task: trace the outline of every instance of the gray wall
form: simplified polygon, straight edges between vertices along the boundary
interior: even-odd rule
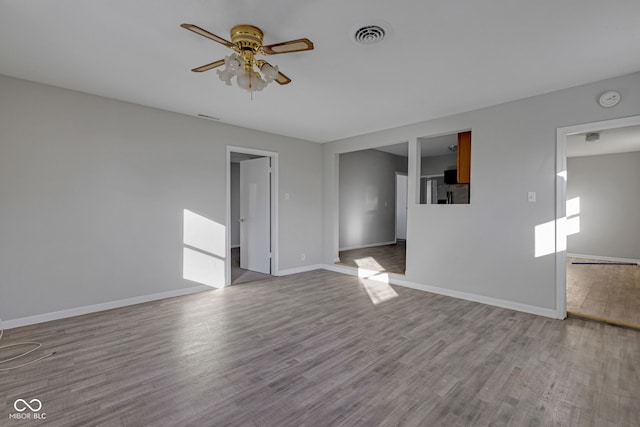
[[[240,215],[240,163],[231,163],[231,172],[230,177],[231,181],[230,208],[230,238],[232,247],[239,246],[240,244],[240,221],[239,223]]]
[[[445,170],[456,169],[457,165],[457,154],[446,154],[448,155],[435,156],[423,157],[421,160],[421,176],[434,175],[442,175]]]
[[[560,127],[630,116],[640,115],[640,73],[629,75],[465,113],[346,139],[324,144],[324,258],[327,263],[337,257],[338,241],[338,208],[336,156],[342,153],[409,141],[409,194],[406,280],[419,284],[435,286],[455,292],[518,303],[539,310],[556,310],[555,254],[535,257],[535,226],[555,220],[556,168],[556,130]],[[471,161],[471,181],[473,185],[473,205],[416,205],[420,164],[418,138],[452,133],[469,129],[473,131],[473,151]],[[616,107],[604,109],[596,101],[601,93],[614,89],[622,93],[622,100]],[[528,191],[537,191],[537,203],[526,202]]]
[[[407,173],[407,158],[376,150],[365,150],[340,155],[339,164],[340,226],[340,249],[346,249],[391,242],[395,241],[395,179],[396,171]]]
[[[580,197],[580,233],[568,236],[567,253],[640,260],[640,152],[569,158],[567,162],[567,199]]]
[[[30,82],[0,76],[0,316],[6,320],[190,287],[197,284],[183,279],[183,210],[188,209],[224,227],[226,220],[226,145],[233,145],[279,152],[280,270],[320,263],[321,259],[322,171],[320,161],[322,149],[318,144],[241,128]],[[307,261],[300,261],[304,251]],[[292,196],[284,200],[285,191]]]

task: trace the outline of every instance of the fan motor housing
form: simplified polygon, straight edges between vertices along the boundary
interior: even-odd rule
[[[263,32],[255,26],[244,24],[233,26],[230,32],[232,42],[242,50],[248,50],[257,51],[262,46],[263,40]]]

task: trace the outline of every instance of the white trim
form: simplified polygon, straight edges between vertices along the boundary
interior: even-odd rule
[[[231,171],[231,152],[270,157],[271,159],[271,171],[272,175],[271,192],[271,275],[275,276],[279,275],[279,231],[278,227],[279,203],[279,166],[278,153],[274,152],[251,148],[227,145],[226,148],[226,193],[226,242],[230,241],[231,204],[230,199]],[[231,246],[227,243],[226,246],[225,271],[225,286],[231,286]]]
[[[566,249],[560,250],[560,248],[566,248],[566,236],[561,234],[558,225],[562,218],[566,218],[566,191],[567,183],[566,139],[567,133],[561,129],[557,129],[556,142],[556,147],[557,151],[556,156],[556,203],[555,234],[556,244],[555,248],[556,298],[556,317],[562,319],[567,318],[566,303]]]
[[[556,241],[556,317],[562,319],[566,318],[566,259],[567,255],[566,250],[560,248],[566,248],[566,236],[560,235],[558,224],[562,222],[566,215],[566,180],[558,174],[566,171],[566,136],[572,134],[599,131],[624,127],[640,125],[640,116],[632,116],[623,118],[576,125],[558,128],[556,134]]]
[[[278,276],[284,276],[301,273],[316,270],[325,268],[324,267],[324,265],[320,264],[313,264],[315,265],[310,265],[293,268],[292,269],[280,270]]]
[[[398,236],[398,229],[397,225],[398,217],[397,215],[398,211],[398,175],[407,177],[407,187],[405,197],[406,206],[405,209],[405,234],[402,240],[406,240],[407,236],[407,221],[409,201],[408,184],[408,172],[403,172],[395,171],[395,186],[394,190],[395,194],[395,201],[394,224],[394,236],[397,244]],[[408,162],[408,156],[407,158],[407,164]],[[408,163],[407,165],[407,171],[408,169]],[[408,147],[408,141],[407,144]]]
[[[349,275],[358,276],[357,271],[355,268],[342,265],[337,265],[333,264],[331,265],[322,265],[322,268],[326,270],[344,274]]]
[[[5,329],[10,329],[40,323],[66,318],[122,307],[153,301],[196,293],[216,289],[208,286],[201,285],[191,287],[162,292],[124,299],[74,308],[36,315],[13,319],[8,320],[4,320],[2,324]]]
[[[334,177],[333,188],[335,196],[333,210],[331,214],[333,216],[332,220],[333,224],[332,235],[333,240],[331,248],[334,259],[339,259],[340,231],[340,177],[339,173],[340,165],[340,154],[338,153],[333,154]]]
[[[409,140],[408,145],[408,202],[407,235],[409,237],[409,212],[412,210],[411,207],[420,204],[420,185],[421,165],[421,143],[417,137],[414,137]],[[410,198],[409,194],[414,194]]]
[[[239,243],[238,245],[231,245],[230,247],[231,249],[240,248],[240,247]]]
[[[606,261],[616,262],[631,263],[640,264],[640,259],[634,259],[622,258],[612,257],[593,255],[581,254],[567,253],[567,257],[580,258],[597,260]]]
[[[511,301],[493,298],[465,292],[447,289],[435,286],[420,284],[404,279],[393,274],[388,274],[389,283],[396,285],[432,293],[480,303],[532,314],[552,318],[557,318],[557,313],[555,309],[552,309],[524,304]],[[327,270],[350,275],[358,276],[358,269],[344,266],[328,265],[322,267]]]
[[[398,240],[391,240],[393,241],[375,243],[363,245],[346,247],[342,248],[339,248],[339,251],[344,251],[349,250],[366,248],[396,244]]]

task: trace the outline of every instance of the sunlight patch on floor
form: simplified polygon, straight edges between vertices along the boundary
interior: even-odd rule
[[[374,276],[368,279],[363,279],[362,283],[370,299],[374,305],[376,305],[399,296],[398,295],[388,282],[388,275],[384,274]]]
[[[389,275],[386,273],[381,273],[377,271],[359,268],[358,271],[358,275],[364,288],[373,304],[376,305],[394,298],[398,296],[395,290],[389,285]]]
[[[354,261],[358,267],[359,270],[362,269],[379,272],[386,269],[378,263],[372,256],[367,257],[356,259]]]

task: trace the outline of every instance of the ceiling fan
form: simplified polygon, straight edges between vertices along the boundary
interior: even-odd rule
[[[306,38],[299,39],[263,46],[263,32],[257,27],[245,24],[234,26],[230,32],[231,42],[195,25],[184,23],[181,27],[217,42],[233,50],[233,54],[222,59],[192,69],[193,72],[204,72],[225,65],[224,70],[217,70],[218,75],[227,85],[231,85],[231,79],[235,77],[239,87],[252,92],[261,90],[274,79],[279,84],[284,85],[290,83],[291,79],[279,71],[278,66],[274,66],[262,59],[257,59],[255,55],[272,55],[310,50],[314,49],[313,43]]]

